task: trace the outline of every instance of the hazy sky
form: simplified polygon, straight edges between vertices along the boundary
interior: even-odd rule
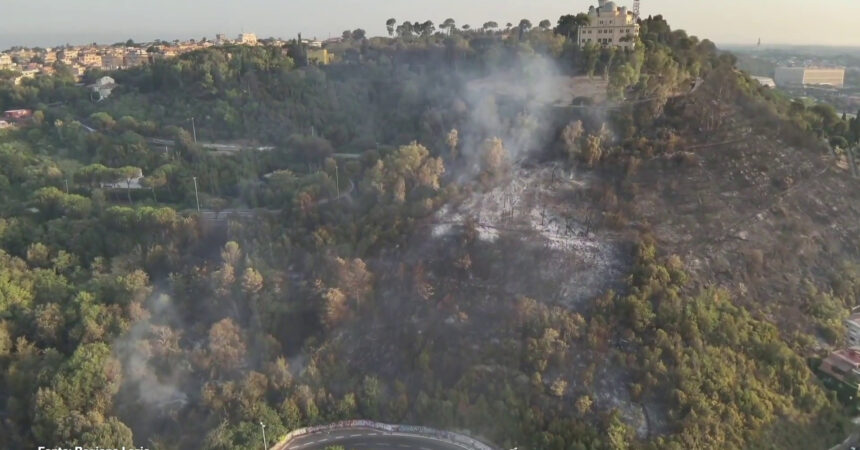
[[[385,34],[384,21],[389,18],[440,22],[447,17],[454,17],[458,23],[479,26],[490,19],[502,24],[528,18],[534,22],[547,18],[555,22],[560,15],[583,11],[596,0],[315,0],[0,0],[0,49],[13,45],[46,46],[64,43],[114,42],[131,38],[142,41],[160,38],[168,40],[207,37],[220,33],[235,35],[242,31],[254,32],[261,36],[294,37],[299,31],[306,37],[338,36],[344,29],[362,27],[372,35]],[[765,44],[808,44],[860,46],[860,0],[642,0],[642,15],[663,14],[674,28],[682,28],[695,35],[709,38],[720,44],[753,44],[760,37]],[[631,0],[618,3],[633,5]]]

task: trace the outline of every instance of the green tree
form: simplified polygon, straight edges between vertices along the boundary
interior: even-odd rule
[[[441,23],[440,28],[445,29],[447,30],[449,35],[453,34],[453,33],[456,28],[456,23],[454,19],[453,18],[449,18],[444,20],[442,24]]]

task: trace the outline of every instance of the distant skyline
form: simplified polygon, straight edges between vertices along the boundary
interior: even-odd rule
[[[469,24],[475,28],[487,21],[518,23],[521,18],[529,18],[534,24],[545,18],[555,23],[559,16],[585,11],[598,1],[574,0],[436,0],[429,2],[410,0],[206,0],[150,0],[143,2],[124,0],[78,0],[61,2],[56,0],[2,0],[3,15],[0,19],[0,50],[16,45],[33,46],[51,46],[94,42],[111,43],[133,39],[137,41],[212,38],[218,32],[234,37],[242,31],[253,32],[259,36],[291,38],[301,33],[306,37],[326,38],[340,35],[344,29],[364,28],[370,36],[386,34],[384,23],[391,16],[401,21],[432,20],[437,24],[450,16],[460,25]],[[805,45],[860,46],[860,27],[855,25],[860,13],[860,0],[731,0],[642,0],[642,16],[662,14],[674,29],[683,28],[690,34],[710,39],[721,45],[753,45],[760,37],[764,45]],[[615,2],[630,7],[633,1]]]

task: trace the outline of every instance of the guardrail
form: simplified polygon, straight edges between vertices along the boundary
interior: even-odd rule
[[[340,429],[361,428],[371,429],[388,433],[401,433],[428,436],[467,446],[475,450],[499,450],[474,438],[462,434],[433,429],[428,427],[407,425],[394,425],[375,422],[367,420],[348,420],[326,425],[309,427],[293,430],[281,439],[272,449],[284,448],[292,439],[310,434],[323,433]]]

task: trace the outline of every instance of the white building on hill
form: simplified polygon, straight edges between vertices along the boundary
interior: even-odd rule
[[[237,42],[243,45],[250,45],[254,46],[257,45],[258,41],[256,34],[252,33],[243,33],[239,35]]]
[[[582,46],[592,43],[604,46],[614,46],[626,48],[633,48],[635,44],[635,38],[639,33],[639,25],[633,12],[624,7],[618,7],[613,1],[599,0],[598,7],[591,6],[588,12],[591,24],[579,27],[578,34],[578,44]]]

